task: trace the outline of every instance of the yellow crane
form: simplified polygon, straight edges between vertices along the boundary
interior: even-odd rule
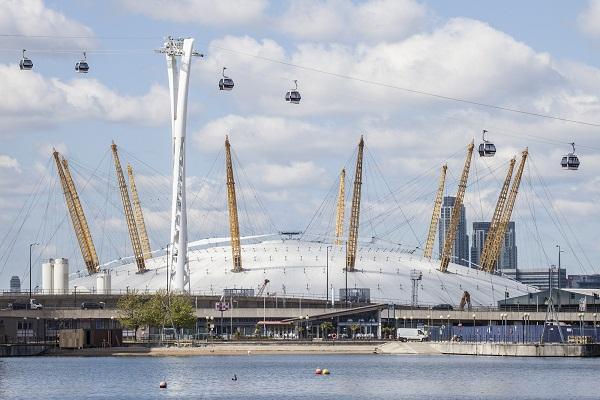
[[[57,166],[57,170],[65,198],[68,210],[77,240],[79,245],[83,260],[90,275],[99,271],[99,262],[84,212],[69,169],[67,160],[61,157],[59,153],[54,149],[53,152],[53,157]]]
[[[439,184],[432,216],[429,229],[426,245],[424,252],[424,257],[430,259],[431,259],[437,230],[438,226],[443,198],[447,168],[447,164],[444,164],[441,169],[441,172],[439,180]]]
[[[118,182],[129,234],[134,256],[138,270],[138,273],[142,273],[146,271],[144,257],[138,232],[126,183],[119,158],[116,144],[113,142],[111,146],[115,167]]]
[[[354,272],[356,258],[358,239],[361,194],[362,176],[363,159],[364,141],[362,136],[361,136],[358,149],[355,172],[351,212],[350,218],[349,235],[346,253],[346,272]]]
[[[504,241],[505,234],[513,211],[521,181],[525,165],[528,155],[528,149],[526,148],[522,153],[520,162],[510,189],[510,192],[507,199],[497,231],[493,239],[492,246],[490,250],[489,261],[486,267],[486,271],[491,273],[493,271],[500,253],[500,250]]]
[[[504,210],[516,160],[517,159],[513,158],[510,161],[509,168],[499,195],[486,238],[485,238],[483,250],[481,254],[479,263],[480,265],[480,269],[487,270],[490,263],[495,263],[495,260],[490,257],[492,245],[495,241],[495,239],[501,220],[502,214]]]
[[[466,189],[471,162],[474,145],[473,141],[467,146],[467,156],[464,165],[461,177],[459,182],[458,189],[448,229],[444,241],[444,245],[441,257],[440,267],[440,271],[446,272],[451,259],[455,239],[457,230],[460,220],[461,213],[464,196]]]
[[[227,135],[225,142],[226,159],[227,191],[231,241],[233,262],[233,272],[239,272],[243,271],[242,265],[241,252],[240,236],[238,215],[233,168],[231,158],[230,143]]]
[[[343,232],[344,224],[345,202],[345,169],[342,169],[339,180],[339,185],[337,206],[336,217],[336,228],[335,232],[336,242],[335,240],[336,245],[341,245],[342,241]]]
[[[129,181],[129,185],[131,192],[134,217],[141,244],[144,259],[147,260],[152,258],[151,248],[141,205],[134,177],[132,166],[128,164],[127,168]]]

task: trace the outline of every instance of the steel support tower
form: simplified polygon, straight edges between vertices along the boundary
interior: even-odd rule
[[[170,263],[172,270],[170,278],[172,290],[180,292],[189,291],[189,266],[187,256],[187,224],[185,174],[185,147],[187,102],[192,56],[201,54],[193,52],[193,45],[194,39],[190,38],[185,39],[168,37],[162,48],[155,51],[165,54],[167,66],[170,94],[172,138],[173,167],[172,174],[173,179],[172,194],[170,251]],[[181,68],[177,67],[177,57],[181,57]]]

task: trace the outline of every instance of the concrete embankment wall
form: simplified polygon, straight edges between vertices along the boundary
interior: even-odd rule
[[[32,356],[39,355],[45,352],[49,347],[45,345],[23,344],[18,344],[16,345],[0,345],[0,357],[23,356]]]
[[[600,356],[600,344],[583,345],[550,343],[552,344],[519,344],[497,343],[469,343],[437,342],[430,345],[443,354],[470,355],[495,356],[541,357],[596,357]]]

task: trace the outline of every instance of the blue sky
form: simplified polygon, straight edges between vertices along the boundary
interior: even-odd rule
[[[352,170],[352,156],[360,135],[364,133],[369,155],[361,235],[414,248],[425,240],[440,165],[447,160],[450,166],[447,194],[454,194],[467,143],[486,128],[500,149],[494,160],[475,159],[466,201],[468,222],[490,218],[508,159],[529,145],[531,160],[515,211],[521,267],[545,267],[556,261],[555,245],[560,243],[567,252],[562,258],[570,273],[598,272],[600,249],[596,239],[600,191],[600,142],[598,127],[531,117],[422,96],[265,60],[270,59],[390,85],[599,124],[600,2],[520,1],[490,2],[464,1],[254,1],[211,2],[204,0],[17,1],[0,0],[0,77],[0,215],[0,288],[6,287],[12,274],[27,278],[28,243],[41,242],[34,252],[34,266],[47,257],[70,257],[75,270],[82,267],[50,157],[53,145],[71,160],[101,259],[106,262],[129,254],[129,246],[108,150],[112,139],[123,149],[122,160],[135,166],[153,247],[163,247],[168,240],[169,179],[170,157],[167,84],[164,57],[154,53],[166,35],[195,37],[195,47],[207,57],[195,60],[191,80],[188,125],[188,162],[191,239],[226,234],[222,145],[225,134],[229,134],[239,162],[237,174],[243,212],[242,233],[262,233],[275,230],[303,230],[323,203],[309,233],[327,233],[330,228],[333,201],[330,191],[342,166]],[[578,172],[560,171],[559,161],[571,141],[576,141],[583,164]],[[223,65],[237,84],[232,93],[220,93],[216,86]],[[297,78],[304,100],[297,106],[284,103],[283,96]],[[86,76],[77,75],[72,68],[85,49],[92,71]],[[35,62],[34,71],[19,72],[17,64],[23,47]],[[20,215],[33,203],[27,219]]]

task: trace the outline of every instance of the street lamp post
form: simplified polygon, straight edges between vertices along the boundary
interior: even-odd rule
[[[329,301],[329,249],[333,247],[331,245],[326,247],[326,308],[328,307]]]
[[[557,304],[557,308],[560,313],[561,305],[560,293],[561,283],[560,279],[561,269],[561,253],[565,251],[561,251],[561,246],[557,244],[556,246],[558,249],[558,263],[557,284],[558,293]]]
[[[473,322],[473,337],[475,340],[476,341],[475,329],[476,323],[476,314],[474,313],[472,314]]]
[[[40,244],[36,242],[34,243],[29,244],[29,298],[31,302],[32,294],[32,247]]]
[[[448,322],[447,326],[448,328],[448,338],[450,341],[451,337],[451,333],[452,333],[450,322],[450,314],[447,314],[447,318]]]
[[[77,301],[76,296],[77,285],[74,285],[74,306],[76,309],[77,305]]]
[[[583,329],[583,323],[585,314],[583,313],[579,313],[580,325],[580,337],[582,337],[584,336]]]

